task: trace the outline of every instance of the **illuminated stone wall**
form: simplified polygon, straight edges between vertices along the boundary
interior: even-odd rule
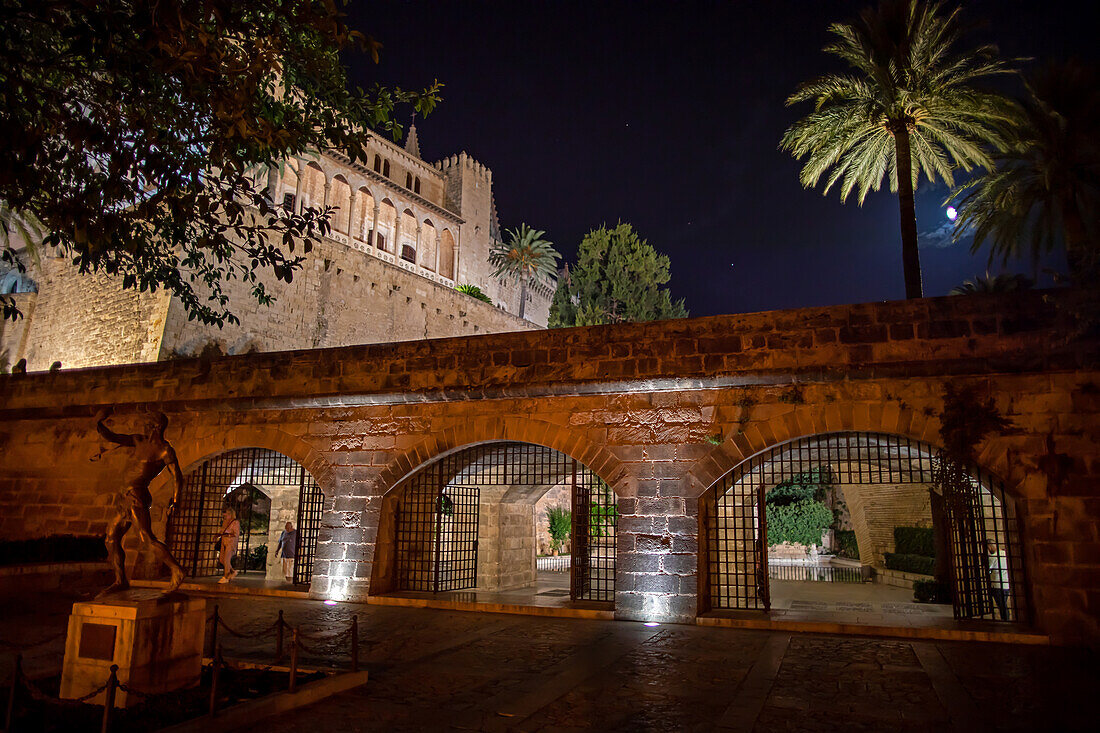
[[[972,386],[992,398],[1013,427],[979,444],[976,461],[1000,480],[1020,513],[1035,626],[1058,640],[1100,640],[1100,445],[1100,343],[1063,338],[1073,330],[1065,294],[1029,293],[1014,297],[970,296],[635,324],[255,355],[0,378],[0,534],[7,538],[102,531],[127,453],[119,449],[104,453],[91,418],[100,405],[116,404],[120,429],[126,429],[137,406],[158,403],[170,416],[169,436],[186,469],[225,450],[251,445],[276,450],[305,465],[324,491],[325,504],[311,593],[318,598],[364,599],[371,591],[372,567],[393,550],[383,509],[402,479],[447,450],[504,439],[547,445],[590,467],[617,492],[619,512],[615,612],[619,618],[690,621],[707,607],[706,537],[699,518],[714,483],[746,458],[795,437],[847,430],[891,433],[938,445],[944,385]],[[155,487],[159,526],[170,487],[162,476]]]

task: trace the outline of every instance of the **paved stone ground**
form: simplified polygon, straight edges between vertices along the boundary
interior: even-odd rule
[[[220,613],[233,630],[250,635],[270,627],[278,610],[308,634],[339,635],[358,613],[362,664],[372,673],[369,684],[248,729],[260,733],[297,733],[314,730],[363,731],[475,730],[562,731],[868,731],[1095,730],[1091,708],[1100,683],[1095,656],[1080,650],[973,643],[920,642],[681,626],[646,627],[637,623],[561,619],[344,604],[334,606],[289,599],[218,598]],[[66,599],[58,594],[30,599],[0,599],[0,643],[44,640],[63,627]],[[271,640],[239,638],[223,630],[218,637],[229,658],[270,662]],[[320,666],[347,666],[348,648],[346,639],[309,640],[304,662]],[[60,640],[43,645],[31,655],[35,667],[60,664]]]

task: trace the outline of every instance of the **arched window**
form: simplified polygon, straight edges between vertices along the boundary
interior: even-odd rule
[[[450,279],[454,279],[454,258],[455,244],[453,236],[449,230],[445,229],[442,233],[440,240],[439,257],[439,274],[443,277]]]
[[[324,205],[324,195],[326,179],[325,174],[316,163],[309,163],[303,173],[304,177],[302,189],[303,205],[321,209]]]
[[[347,235],[350,222],[350,206],[351,188],[343,176],[337,175],[332,181],[329,198],[329,205],[336,207],[332,220],[332,226],[334,231]]]
[[[411,263],[415,264],[416,260],[416,249],[412,246],[408,244],[403,244],[401,252],[401,259]]]
[[[380,173],[382,168],[382,159],[377,153],[374,157],[374,164],[373,168],[375,172]]]
[[[421,230],[419,260],[419,264],[426,269],[434,272],[436,268],[436,230],[434,225],[431,220],[425,219],[421,226]]]
[[[395,230],[397,213],[395,207],[389,199],[385,199],[380,203],[378,221],[375,228],[376,234],[375,246],[379,249],[385,251],[393,251],[387,244],[393,240],[393,234]]]
[[[388,178],[390,177],[390,163],[387,159],[383,163],[383,175]]]
[[[417,263],[417,221],[415,215],[410,209],[406,209],[400,215],[399,240],[396,244],[401,258],[413,263]]]
[[[370,234],[374,228],[374,198],[368,189],[360,187],[356,207],[356,231],[352,233],[355,238],[366,243],[370,244]]]
[[[419,176],[414,179],[413,189],[416,194],[420,194],[421,190],[421,186]]]
[[[406,177],[405,186],[406,188],[411,190],[413,185],[413,178],[411,173],[406,173]]]

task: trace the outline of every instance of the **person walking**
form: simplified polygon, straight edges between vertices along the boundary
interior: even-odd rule
[[[237,576],[237,571],[232,568],[232,559],[237,554],[240,531],[240,524],[235,512],[232,508],[227,506],[223,513],[223,522],[218,540],[219,562],[224,568],[223,577],[219,579],[218,583],[228,583]]]
[[[294,563],[296,557],[297,531],[293,526],[291,522],[287,520],[285,527],[280,536],[276,552],[276,557],[282,557],[282,567],[284,576],[287,582],[293,582]]]
[[[988,561],[990,588],[990,593],[999,613],[1001,620],[1008,621],[1007,604],[1008,574],[1006,557],[993,540],[989,539],[986,543]]]

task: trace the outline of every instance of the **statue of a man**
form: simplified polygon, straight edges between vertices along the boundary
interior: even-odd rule
[[[109,429],[105,423],[111,412],[107,407],[96,415],[98,432],[106,440],[133,449],[134,460],[123,475],[126,489],[116,500],[117,513],[111,520],[105,533],[109,559],[115,573],[115,582],[101,593],[100,597],[130,587],[125,572],[125,555],[122,545],[122,539],[133,523],[137,524],[142,542],[151,546],[158,559],[169,567],[172,579],[165,593],[174,592],[182,583],[186,574],[174,558],[166,544],[159,540],[152,531],[150,512],[152,501],[149,484],[167,467],[176,485],[167,513],[171,516],[183,486],[183,477],[174,449],[163,437],[168,421],[165,414],[158,412],[151,415],[151,426],[146,434],[118,434]]]

